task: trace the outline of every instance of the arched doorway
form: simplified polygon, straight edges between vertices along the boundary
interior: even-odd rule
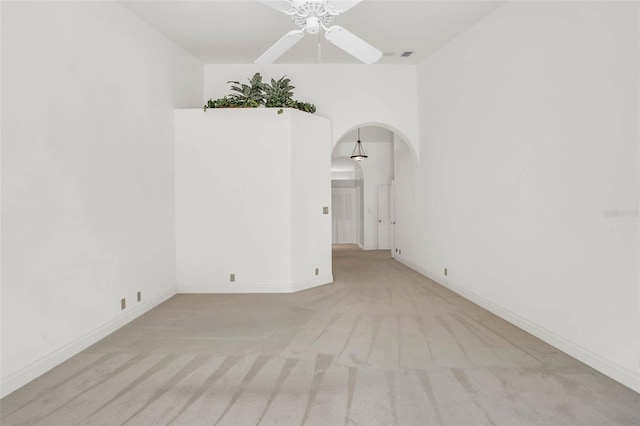
[[[395,183],[396,167],[404,167],[403,162],[414,161],[413,150],[398,133],[385,126],[375,124],[360,126],[360,139],[365,152],[369,156],[365,161],[357,163],[349,158],[355,146],[358,126],[343,135],[334,146],[332,154],[332,243],[337,244],[357,243],[362,250],[390,250],[393,256],[396,252],[395,229],[396,225],[395,214],[396,210]]]

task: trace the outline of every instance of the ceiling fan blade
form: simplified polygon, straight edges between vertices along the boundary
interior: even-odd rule
[[[368,43],[342,27],[337,25],[334,25],[326,30],[325,37],[329,42],[337,46],[361,61],[366,64],[371,64],[379,60],[382,56],[382,52]]]
[[[291,2],[290,2],[286,0],[257,0],[257,1],[266,5],[276,10],[283,12],[291,10],[293,6],[292,6]]]
[[[304,30],[295,30],[287,33],[264,53],[254,62],[257,64],[271,64],[283,54],[301,40],[304,35]]]

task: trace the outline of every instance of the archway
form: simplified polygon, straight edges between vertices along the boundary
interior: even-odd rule
[[[348,232],[351,237],[355,226],[357,243],[362,250],[390,250],[393,257],[396,252],[396,185],[396,169],[413,168],[417,161],[413,146],[407,142],[399,132],[386,125],[366,123],[360,126],[355,126],[340,137],[334,145],[332,152],[332,233],[332,243],[337,244],[354,242],[342,237]],[[360,137],[365,153],[370,157],[359,164],[349,159],[356,142],[358,128],[360,128]],[[407,186],[403,178],[402,185]],[[400,209],[406,211],[406,205]],[[402,196],[403,202],[408,197]],[[401,194],[406,189],[402,187]]]

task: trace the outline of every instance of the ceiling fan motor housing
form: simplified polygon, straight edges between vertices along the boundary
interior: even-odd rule
[[[311,16],[307,18],[305,28],[308,34],[318,34],[320,30],[320,26],[321,26],[319,18],[315,16]]]
[[[292,10],[287,13],[291,15],[292,20],[294,24],[302,28],[305,28],[308,33],[313,34],[317,34],[320,30],[321,27],[326,27],[333,22],[335,16],[341,13],[337,11],[326,1],[307,1],[305,2],[296,2],[292,4]]]

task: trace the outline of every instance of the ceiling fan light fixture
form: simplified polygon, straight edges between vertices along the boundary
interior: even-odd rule
[[[307,33],[312,34],[318,34],[320,30],[321,26],[320,19],[316,16],[311,16],[307,18],[305,29],[306,29]]]
[[[361,162],[368,158],[363,149],[362,146],[360,138],[360,128],[358,128],[358,138],[355,146],[351,156],[349,157],[353,160],[357,162]]]

